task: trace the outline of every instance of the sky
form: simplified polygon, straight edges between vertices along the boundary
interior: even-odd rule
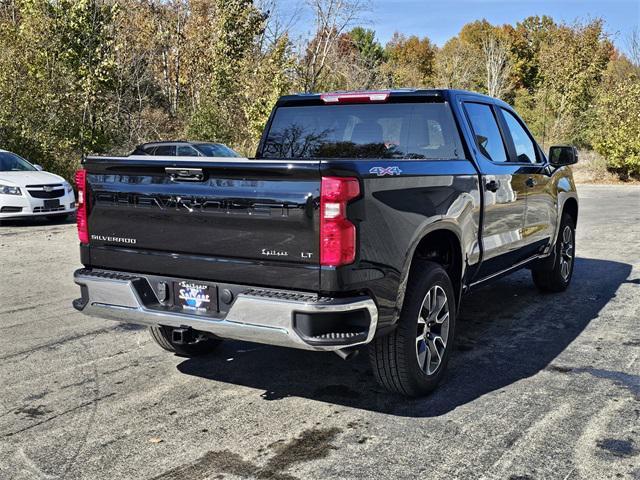
[[[640,0],[510,0],[452,0],[448,1],[418,0],[371,0],[371,11],[364,14],[363,26],[374,29],[380,42],[385,44],[397,30],[409,35],[427,36],[441,47],[448,39],[456,35],[465,23],[484,18],[496,25],[507,23],[513,24],[529,16],[546,14],[561,22],[572,23],[577,20],[583,21],[601,17],[605,22],[605,28],[618,48],[626,51],[626,39],[633,30],[640,28]],[[312,18],[306,13],[301,13],[293,29],[301,34],[309,33],[313,29]],[[287,4],[291,7],[302,2],[293,0],[285,0],[283,7]]]

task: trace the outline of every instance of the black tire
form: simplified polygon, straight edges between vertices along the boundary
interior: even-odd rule
[[[374,375],[380,385],[391,392],[411,397],[423,396],[434,390],[443,378],[455,338],[456,311],[454,290],[450,279],[445,270],[437,263],[421,260],[414,268],[405,296],[403,308],[395,330],[389,334],[375,339],[369,346],[369,355]],[[439,332],[441,338],[444,324],[430,319],[445,318],[436,311],[436,317],[432,317],[431,310],[427,304],[428,315],[424,315],[428,295],[430,301],[432,291],[436,302],[444,294],[448,311],[447,332],[443,350],[436,368],[429,373],[430,365],[418,363],[424,357],[428,363],[434,355],[425,356],[432,351],[431,344],[438,351],[437,344],[443,347],[443,342],[435,342]],[[430,344],[427,339],[428,335],[434,340]],[[439,309],[434,304],[434,311]],[[438,325],[442,331],[437,331]],[[428,318],[422,322],[424,316]],[[423,353],[421,357],[419,350]]]
[[[555,293],[565,291],[569,285],[573,274],[575,255],[575,221],[568,213],[564,213],[562,217],[557,239],[555,245],[555,254],[548,260],[544,260],[532,267],[532,276],[534,283],[538,289],[544,292],[553,292]]]
[[[172,341],[172,328],[164,326],[153,326],[148,328],[152,339],[163,349],[181,356],[190,357],[202,355],[210,353],[223,341],[202,335],[197,335],[194,341],[190,343],[177,344]]]

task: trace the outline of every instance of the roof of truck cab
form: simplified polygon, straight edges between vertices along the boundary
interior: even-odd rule
[[[330,95],[366,93],[379,93],[388,92],[391,97],[440,97],[446,100],[459,96],[474,97],[480,100],[501,106],[505,106],[511,108],[508,104],[501,100],[487,95],[472,91],[453,89],[429,89],[407,88],[399,89],[360,90],[344,91],[321,92],[315,93],[302,93],[282,96],[278,101],[278,105],[287,104],[292,104],[320,100],[323,95]]]

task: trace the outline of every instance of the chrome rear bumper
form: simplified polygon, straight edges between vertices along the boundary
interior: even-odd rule
[[[80,269],[74,273],[74,281],[81,287],[82,297],[74,301],[74,308],[87,315],[129,323],[152,326],[159,325],[180,328],[190,328],[215,335],[219,337],[308,350],[333,351],[369,343],[375,334],[378,316],[377,308],[373,300],[367,296],[344,298],[327,298],[305,293],[247,287],[243,293],[238,294],[226,314],[217,319],[208,315],[194,314],[158,309],[159,302],[145,277],[141,275]],[[361,311],[370,318],[366,330],[357,335],[325,334],[321,340],[305,337],[296,327],[296,315],[303,315],[346,314]]]

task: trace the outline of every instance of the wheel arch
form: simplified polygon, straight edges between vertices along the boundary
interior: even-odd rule
[[[458,309],[462,292],[464,269],[465,264],[460,231],[456,225],[448,222],[439,222],[432,225],[417,236],[410,249],[403,270],[397,298],[396,315],[402,311],[407,284],[413,275],[417,273],[416,266],[419,259],[428,260],[442,265],[452,281],[456,298],[455,303]]]
[[[579,209],[577,199],[574,197],[568,197],[565,201],[563,205],[562,214],[566,213],[570,214],[575,223],[577,224],[578,218]]]

